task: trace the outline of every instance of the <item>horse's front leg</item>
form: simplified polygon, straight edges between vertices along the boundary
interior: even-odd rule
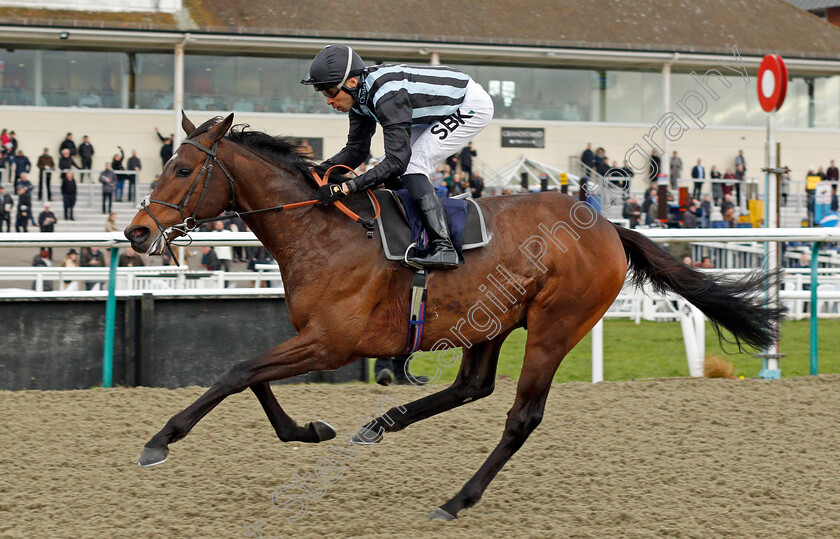
[[[163,429],[159,432],[145,445],[138,464],[143,467],[163,463],[166,459],[169,451],[168,445],[185,437],[198,421],[229,395],[240,392],[249,387],[256,387],[274,380],[282,379],[312,371],[337,368],[341,362],[337,359],[341,354],[325,348],[321,339],[321,331],[305,331],[286,342],[260,355],[232,366],[220,376],[206,392],[187,408],[171,417]],[[282,415],[292,421],[279,407],[273,397],[263,393],[261,400],[270,417],[282,417],[272,413],[279,409]],[[321,431],[326,437],[332,429],[312,428],[320,436]],[[259,387],[255,392],[260,398]]]
[[[294,419],[284,412],[272,391],[268,382],[264,382],[250,387],[251,391],[256,395],[279,439],[284,442],[297,441],[309,443],[316,443],[335,438],[336,432],[332,426],[323,421],[310,422],[303,426],[299,426]]]

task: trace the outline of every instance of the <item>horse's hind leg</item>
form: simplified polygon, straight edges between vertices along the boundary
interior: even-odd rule
[[[321,421],[310,422],[303,426],[299,426],[290,416],[283,411],[271,389],[269,383],[265,382],[249,387],[257,397],[278,437],[282,442],[297,441],[311,443],[316,443],[334,438],[336,434],[334,428],[325,422]]]
[[[592,314],[585,318],[568,316],[562,323],[558,323],[556,314],[542,311],[539,317],[533,315],[533,308],[528,314],[529,328],[524,363],[518,384],[515,401],[509,412],[502,439],[478,471],[464,486],[457,495],[429,515],[430,520],[437,518],[448,520],[456,518],[459,511],[472,506],[478,501],[489,484],[504,465],[523,444],[542,419],[546,401],[555,372],[566,353],[595,325],[602,313]]]
[[[381,432],[396,432],[414,423],[490,395],[494,391],[496,370],[500,349],[510,330],[497,336],[490,341],[484,341],[464,350],[458,375],[453,384],[443,390],[404,405],[392,408],[360,429],[353,438],[354,443],[376,443],[382,439]]]

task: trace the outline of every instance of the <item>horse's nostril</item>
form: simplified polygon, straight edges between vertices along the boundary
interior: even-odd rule
[[[134,242],[141,242],[145,240],[150,234],[150,228],[143,226],[136,226],[126,230],[125,235],[128,240]]]

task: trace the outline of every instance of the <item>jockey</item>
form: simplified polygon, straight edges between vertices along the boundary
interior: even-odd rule
[[[472,140],[492,119],[494,108],[490,96],[466,74],[445,66],[378,65],[367,67],[359,55],[346,45],[329,45],[319,52],[311,63],[309,78],[300,82],[312,86],[327,98],[327,103],[338,111],[349,113],[349,131],[347,143],[339,153],[320,164],[316,169],[322,173],[333,165],[340,164],[355,169],[369,156],[371,139],[378,123],[383,129],[385,156],[376,166],[357,177],[341,184],[322,186],[316,195],[322,204],[329,204],[354,192],[366,190],[386,181],[398,178],[421,209],[431,248],[426,257],[413,257],[408,259],[425,267],[448,269],[458,267],[458,257],[451,241],[444,211],[429,178],[437,166]]]

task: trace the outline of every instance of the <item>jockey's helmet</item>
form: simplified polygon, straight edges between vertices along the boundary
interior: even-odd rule
[[[306,85],[313,85],[318,92],[335,87],[341,87],[348,78],[361,74],[366,66],[361,57],[347,45],[328,45],[317,54],[310,65],[309,78],[300,82]]]

